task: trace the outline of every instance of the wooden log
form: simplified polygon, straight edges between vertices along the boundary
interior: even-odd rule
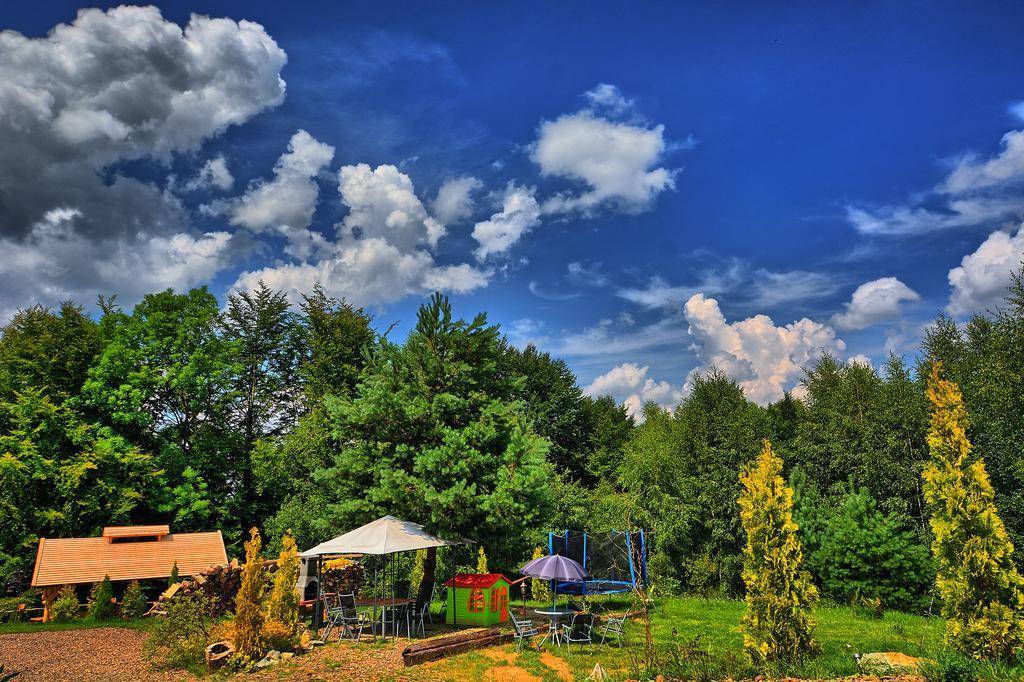
[[[406,667],[413,666],[475,649],[503,644],[513,640],[513,632],[495,628],[471,631],[415,643],[403,650],[403,660]]]

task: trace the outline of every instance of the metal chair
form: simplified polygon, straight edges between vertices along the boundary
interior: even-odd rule
[[[411,610],[411,621],[413,633],[419,632],[421,636],[425,636],[425,625],[430,616],[431,601],[427,601],[422,603],[414,603]]]
[[[514,627],[514,638],[516,641],[516,650],[520,651],[524,641],[528,642],[532,638],[540,633],[531,621],[527,619],[519,619],[511,615]]]
[[[343,628],[342,635],[352,639],[357,640],[361,637],[364,627],[369,626],[375,638],[376,636],[376,620],[367,617],[365,613],[357,612],[356,597],[354,593],[338,595],[337,601],[339,613],[337,621]]]
[[[572,616],[571,622],[562,626],[563,630],[563,635],[567,644],[576,643],[593,643],[593,624],[594,618],[593,614],[585,613],[578,613]]]
[[[407,633],[407,637],[410,636],[411,626],[410,622],[408,604],[396,604],[394,607],[386,606],[382,609],[381,619],[382,629],[382,635],[387,638],[388,627],[390,626],[394,636],[398,635],[400,631],[400,625],[405,622]]]
[[[615,637],[618,645],[622,647],[622,640],[625,635],[625,630],[624,628],[627,618],[626,614],[619,617],[606,617],[600,627],[602,631],[601,644],[603,645],[609,636]]]

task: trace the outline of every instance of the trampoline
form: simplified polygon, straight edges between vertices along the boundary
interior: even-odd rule
[[[613,530],[600,533],[592,533],[565,530],[559,533],[549,531],[549,554],[558,554],[575,560],[585,568],[593,579],[584,583],[570,582],[558,583],[555,587],[558,593],[580,595],[605,595],[629,592],[647,584],[647,556],[645,535],[643,530],[631,532]]]

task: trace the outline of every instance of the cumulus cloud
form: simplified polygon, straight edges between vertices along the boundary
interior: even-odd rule
[[[0,261],[0,290],[5,291],[0,307],[0,321],[5,321],[14,313],[20,302],[75,300],[94,300],[99,295],[117,294],[122,301],[135,301],[147,293],[167,287],[184,289],[207,282],[227,265],[231,251],[231,234],[219,231],[196,235],[184,233],[161,235],[136,234],[130,241],[122,240],[112,248],[110,244],[90,239],[73,229],[80,213],[75,209],[61,208],[49,211],[23,239],[0,238],[0,247],[5,255]]]
[[[366,164],[344,166],[339,173],[339,189],[343,203],[350,209],[340,226],[343,236],[366,239],[379,237],[403,251],[407,251],[421,244],[425,244],[432,248],[436,246],[439,239],[446,234],[445,226],[429,215],[420,199],[416,196],[411,178],[392,165],[380,165],[375,170]]]
[[[258,23],[193,15],[184,28],[164,19],[156,7],[120,7],[108,10],[82,9],[72,23],[55,26],[45,37],[31,38],[10,30],[0,32],[0,222],[0,238],[23,259],[31,257],[31,248],[49,250],[35,255],[46,267],[21,272],[26,281],[4,284],[5,300],[35,301],[54,302],[45,292],[73,291],[80,296],[98,289],[122,292],[122,300],[129,304],[128,291],[136,291],[135,268],[121,268],[122,277],[102,275],[100,265],[87,262],[87,254],[142,263],[162,249],[173,249],[177,234],[209,244],[205,237],[187,236],[188,217],[175,197],[152,184],[106,170],[112,165],[126,160],[151,159],[164,163],[177,153],[195,151],[206,140],[283,101],[286,87],[279,74],[287,59],[284,52]],[[50,227],[55,211],[74,211],[74,215],[61,222],[57,233]],[[170,280],[151,283],[155,289],[174,283],[175,271],[156,269]],[[194,263],[194,254],[178,254],[186,263]],[[62,248],[69,244],[81,244],[80,250]],[[5,264],[8,276],[16,265]]]
[[[432,212],[437,219],[445,224],[452,224],[465,220],[472,215],[475,204],[472,196],[473,192],[483,187],[483,181],[471,176],[465,176],[454,178],[449,178],[443,183],[431,205]]]
[[[779,398],[797,383],[803,368],[823,351],[831,351],[840,354],[845,348],[845,343],[837,337],[833,328],[804,318],[784,326],[778,326],[766,315],[757,315],[741,321],[730,323],[726,321],[715,299],[696,294],[685,303],[684,314],[699,362],[687,378],[683,391],[688,391],[695,376],[716,367],[738,382],[750,399],[760,404],[766,404]]]
[[[833,316],[833,323],[841,329],[860,330],[881,323],[899,319],[902,314],[902,303],[920,300],[920,296],[898,279],[894,277],[883,277],[860,285],[854,292],[851,299],[846,305],[845,312]]]
[[[365,164],[342,167],[338,174],[340,198],[350,211],[339,225],[337,239],[331,240],[306,229],[301,232],[316,241],[309,250],[310,256],[297,263],[284,263],[242,273],[232,287],[237,290],[251,288],[260,281],[287,292],[295,301],[319,282],[330,295],[344,298],[356,305],[380,305],[394,302],[410,294],[423,294],[437,289],[461,294],[487,285],[490,273],[467,264],[439,265],[430,250],[445,233],[444,226],[428,215],[409,177],[390,164],[374,169]],[[305,164],[304,171],[312,173],[316,164]]]
[[[312,221],[319,194],[319,186],[316,181],[317,175],[329,165],[334,155],[334,147],[318,141],[303,130],[299,130],[290,139],[287,150],[277,161],[273,170],[273,180],[253,182],[243,196],[227,203],[231,224],[245,227],[256,232],[275,231],[289,238],[288,252],[303,260],[309,258],[322,240],[320,235],[310,233],[307,229]]]
[[[214,188],[223,191],[227,191],[233,186],[234,178],[227,166],[226,160],[223,155],[219,155],[205,162],[193,178],[186,183],[185,190],[192,191]]]
[[[590,212],[603,204],[632,214],[647,210],[661,192],[674,188],[675,171],[659,166],[667,148],[663,124],[650,127],[639,121],[624,122],[611,119],[632,108],[632,101],[624,98],[615,86],[602,84],[585,95],[591,106],[576,113],[563,115],[552,121],[542,121],[538,131],[538,138],[530,148],[531,158],[540,168],[542,175],[564,178],[582,183],[588,189],[578,193],[561,193],[543,202],[547,214],[574,211]]]
[[[952,315],[963,316],[993,308],[1002,303],[1012,282],[1012,274],[1020,271],[1024,257],[1024,226],[1017,228],[1016,235],[1001,231],[994,232],[972,253],[964,256],[959,266],[949,271],[948,280],[953,289],[947,310]]]
[[[501,210],[493,214],[489,219],[476,224],[471,236],[480,245],[473,251],[478,261],[483,261],[492,256],[505,253],[525,234],[540,222],[541,209],[534,195],[535,189],[509,184],[504,193]]]
[[[893,236],[924,234],[940,230],[996,223],[1011,219],[1019,219],[1024,213],[1024,202],[1020,191],[1024,183],[1024,131],[1010,131],[1002,137],[1000,153],[987,159],[973,153],[962,155],[951,162],[951,169],[937,185],[922,195],[922,201],[888,205],[871,208],[853,205],[847,207],[847,220],[861,233],[870,235]]]
[[[593,397],[611,395],[621,402],[632,416],[640,422],[643,418],[642,410],[644,403],[653,402],[664,408],[673,409],[683,398],[682,390],[666,381],[657,381],[648,376],[649,366],[640,366],[634,363],[626,362],[599,376],[583,389],[584,393]]]

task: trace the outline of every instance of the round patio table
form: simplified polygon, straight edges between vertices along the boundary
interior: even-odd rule
[[[559,619],[568,616],[570,617],[576,612],[569,609],[535,609],[535,614],[549,618],[549,626],[548,631],[538,646],[538,650],[549,638],[557,646],[561,645],[562,637],[560,633]]]

